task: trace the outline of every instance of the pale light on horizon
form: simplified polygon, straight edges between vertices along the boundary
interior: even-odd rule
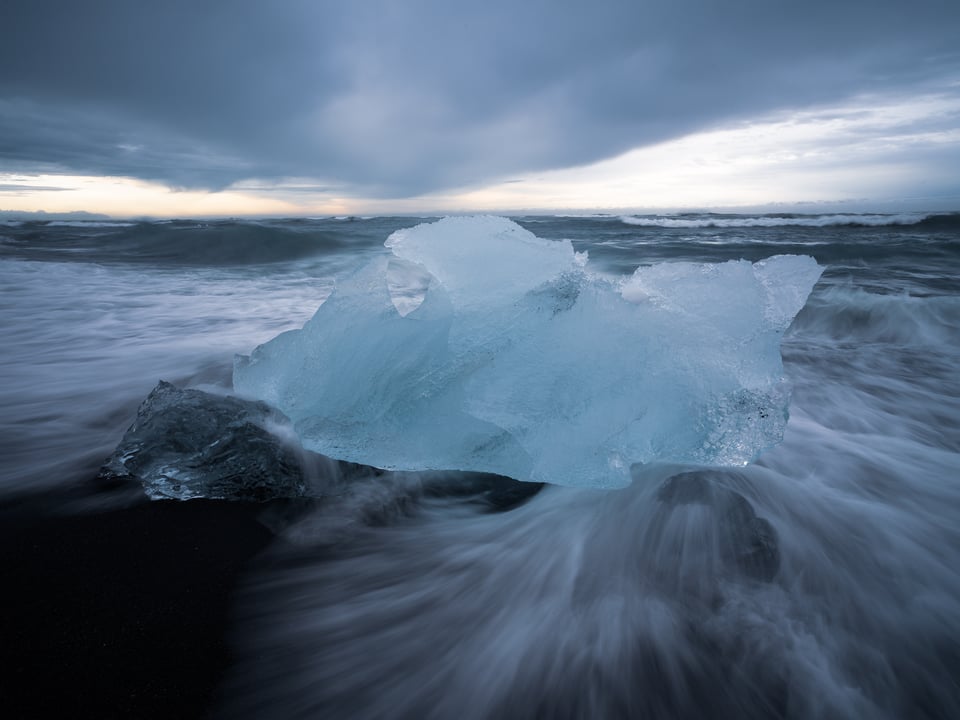
[[[335,183],[302,179],[279,182],[247,180],[220,191],[182,190],[131,178],[66,175],[0,175],[0,210],[47,213],[86,211],[119,217],[224,216],[379,214],[397,213],[593,209],[672,209],[753,206],[782,203],[828,203],[857,199],[889,202],[905,196],[905,188],[947,190],[933,193],[956,201],[960,188],[949,170],[934,171],[924,158],[960,156],[960,98],[942,94],[892,99],[862,97],[843,105],[779,114],[635,149],[613,158],[583,166],[524,174],[486,185],[400,199],[352,197]],[[953,167],[943,161],[933,167]]]
[[[779,203],[833,203],[846,200],[895,201],[906,196],[904,188],[922,188],[926,184],[944,185],[953,179],[947,170],[942,177],[930,177],[930,167],[919,158],[924,152],[960,154],[960,127],[933,129],[923,127],[930,118],[960,116],[960,98],[932,95],[888,101],[866,98],[851,104],[770,117],[750,123],[703,132],[632,151],[591,165],[531,174],[481,188],[402,201],[373,202],[376,211],[414,211],[418,205],[447,210],[488,210],[593,208],[599,210],[625,208],[672,209],[771,205]],[[956,205],[960,192],[949,193]]]
[[[63,213],[83,211],[120,217],[151,216],[165,217],[174,216],[245,215],[287,214],[297,212],[297,207],[280,198],[227,190],[217,192],[172,189],[163,185],[125,177],[68,175],[48,175],[31,176],[15,175],[0,175],[0,188],[16,185],[18,189],[8,190],[0,189],[0,210],[28,212]]]

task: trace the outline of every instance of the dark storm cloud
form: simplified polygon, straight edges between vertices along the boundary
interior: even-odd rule
[[[358,193],[397,196],[472,184],[529,171],[580,164],[731,120],[845,99],[855,94],[958,89],[960,4],[953,0],[810,2],[679,0],[612,2],[489,2],[468,4],[448,1],[181,1],[142,3],[129,0],[6,0],[0,8],[0,171],[51,170],[128,175],[184,187],[222,187],[247,178],[315,177]]]

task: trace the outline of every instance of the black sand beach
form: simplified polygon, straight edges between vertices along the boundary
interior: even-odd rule
[[[0,694],[6,718],[72,717],[179,718],[203,717],[207,712],[220,676],[232,658],[226,635],[233,594],[248,562],[271,541],[272,533],[257,519],[266,507],[256,504],[209,501],[140,501],[121,508],[76,515],[54,510],[77,497],[41,495],[5,502],[0,508],[0,562],[3,568],[3,611],[0,615]]]

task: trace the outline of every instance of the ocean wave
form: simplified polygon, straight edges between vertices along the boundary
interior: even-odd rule
[[[123,258],[181,265],[212,265],[217,266],[261,264],[301,259],[344,246],[342,235],[320,230],[306,231],[255,223],[222,222],[205,224],[144,225],[119,233],[116,239],[123,252]]]
[[[602,218],[608,218],[615,217],[608,213],[558,213],[550,216],[551,218],[568,219],[578,219],[585,218],[589,219]]]
[[[932,217],[928,214],[912,213],[898,214],[842,214],[820,215],[777,215],[737,216],[700,215],[686,216],[646,216],[624,215],[619,217],[620,221],[628,225],[644,227],[686,228],[786,227],[869,226],[916,225]]]
[[[947,347],[960,345],[960,298],[952,296],[931,296],[921,297],[904,294],[876,294],[857,288],[835,287],[816,293],[794,321],[793,329],[808,335],[824,337],[836,342],[883,343],[900,346]]]
[[[134,222],[104,221],[49,221],[45,226],[52,227],[81,228],[113,228],[132,227],[138,224]]]
[[[303,226],[289,223],[285,225],[264,222],[226,221],[204,222],[176,220],[159,222],[120,223],[60,221],[40,224],[32,223],[8,231],[17,239],[14,248],[8,251],[28,260],[56,259],[98,263],[153,264],[168,266],[229,267],[293,261],[336,252],[365,244],[365,237],[314,224]]]

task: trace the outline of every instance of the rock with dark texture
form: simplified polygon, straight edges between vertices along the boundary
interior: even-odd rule
[[[474,503],[482,512],[503,512],[521,506],[544,488],[544,483],[519,481],[498,474],[464,471],[450,471],[452,472],[423,473],[423,494],[429,497],[463,497]]]
[[[201,498],[263,501],[272,499],[301,497],[310,494],[304,470],[303,453],[295,439],[280,437],[289,422],[282,414],[263,403],[188,389],[184,391],[162,380],[140,406],[136,419],[100,472],[98,479],[101,483],[140,482],[151,499],[185,499]]]
[[[699,505],[708,508],[715,528],[720,557],[725,565],[736,573],[760,581],[771,581],[779,570],[780,556],[776,531],[768,520],[757,516],[750,502],[740,494],[710,479],[703,472],[688,472],[668,478],[658,490],[657,497],[666,513],[684,505]]]

